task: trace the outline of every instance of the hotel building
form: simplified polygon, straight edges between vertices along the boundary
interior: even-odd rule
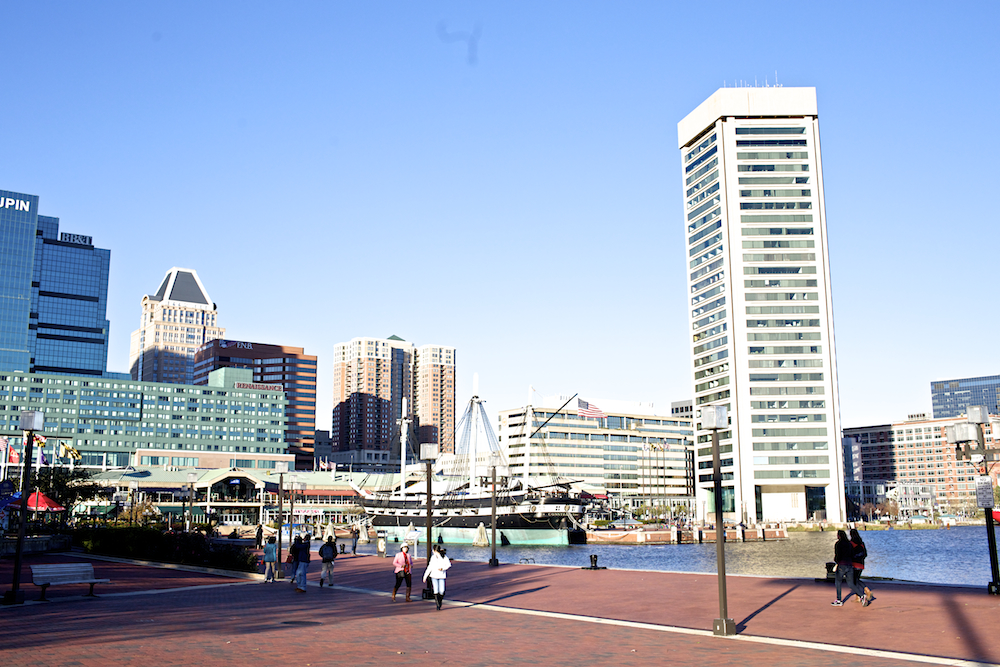
[[[207,384],[210,373],[220,368],[242,368],[252,370],[254,382],[281,386],[286,393],[286,438],[290,452],[296,456],[296,469],[309,470],[313,468],[316,406],[317,357],[305,354],[303,348],[242,341],[216,339],[201,346],[195,354],[194,363],[194,384],[199,385]]]
[[[721,88],[677,124],[684,200],[685,245],[696,435],[697,497],[713,512],[711,432],[697,427],[702,405],[727,405],[732,427],[720,431],[724,511],[728,519],[747,521],[826,519],[844,521],[844,488],[829,260],[815,88]]]
[[[0,371],[11,371],[106,376],[109,324],[106,315],[110,251],[94,247],[92,237],[79,234],[59,232],[59,218],[38,215],[38,196],[0,190],[0,259],[3,263],[3,279],[0,283]]]
[[[194,384],[194,357],[199,348],[208,341],[224,338],[225,329],[217,326],[217,310],[195,270],[174,267],[168,271],[156,293],[143,296],[140,328],[132,333],[130,348],[130,372],[133,380]]]
[[[607,495],[615,506],[636,509],[646,505],[674,507],[685,506],[689,515],[694,513],[694,466],[691,423],[689,419],[656,415],[650,406],[630,402],[606,400],[599,401],[601,417],[580,415],[579,401],[573,400],[561,410],[568,397],[545,397],[539,405],[499,411],[498,440],[507,462],[510,476],[523,478],[532,486],[544,486],[559,480],[572,482],[574,486],[598,496]]]
[[[125,467],[131,465],[165,465],[193,467],[224,465],[245,468],[273,468],[276,461],[290,461],[285,440],[285,396],[280,384],[253,383],[252,372],[244,369],[221,369],[210,374],[208,385],[197,386],[63,375],[16,373],[0,373],[0,436],[6,436],[17,451],[20,447],[19,415],[22,410],[44,411],[47,457],[56,455],[55,444],[62,441],[82,454],[78,465],[101,468]]]

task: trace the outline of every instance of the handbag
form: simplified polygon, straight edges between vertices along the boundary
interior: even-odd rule
[[[294,557],[293,555],[290,551],[287,555],[285,562],[287,564],[292,564],[294,561]]]

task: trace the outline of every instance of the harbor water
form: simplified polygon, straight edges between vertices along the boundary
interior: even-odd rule
[[[886,530],[861,532],[868,551],[864,576],[916,582],[985,586],[991,578],[986,528],[982,526],[963,526],[950,529]],[[589,566],[591,553],[598,555],[598,565],[616,569],[709,573],[716,572],[715,543],[673,545],[574,545],[566,547],[541,547],[497,546],[497,558],[502,563],[519,563],[524,559],[539,565]],[[820,532],[791,532],[787,540],[739,543],[731,542],[726,544],[726,568],[728,574],[785,577],[825,577],[825,563],[832,560],[836,531]],[[446,545],[449,557],[461,560],[488,562],[491,552],[490,547]],[[359,553],[375,554],[375,540],[367,545],[359,545]],[[398,544],[390,542],[387,547],[390,558],[398,549]],[[426,552],[422,543],[415,552],[422,557]]]

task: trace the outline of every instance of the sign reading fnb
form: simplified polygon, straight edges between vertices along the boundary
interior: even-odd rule
[[[255,383],[235,382],[235,389],[246,389],[262,391],[284,391],[284,387],[279,384],[267,384]]]

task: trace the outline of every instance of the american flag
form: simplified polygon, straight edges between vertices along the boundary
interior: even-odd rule
[[[577,408],[579,416],[584,417],[602,419],[608,416],[599,408],[595,405],[581,399],[578,399],[578,404]]]

